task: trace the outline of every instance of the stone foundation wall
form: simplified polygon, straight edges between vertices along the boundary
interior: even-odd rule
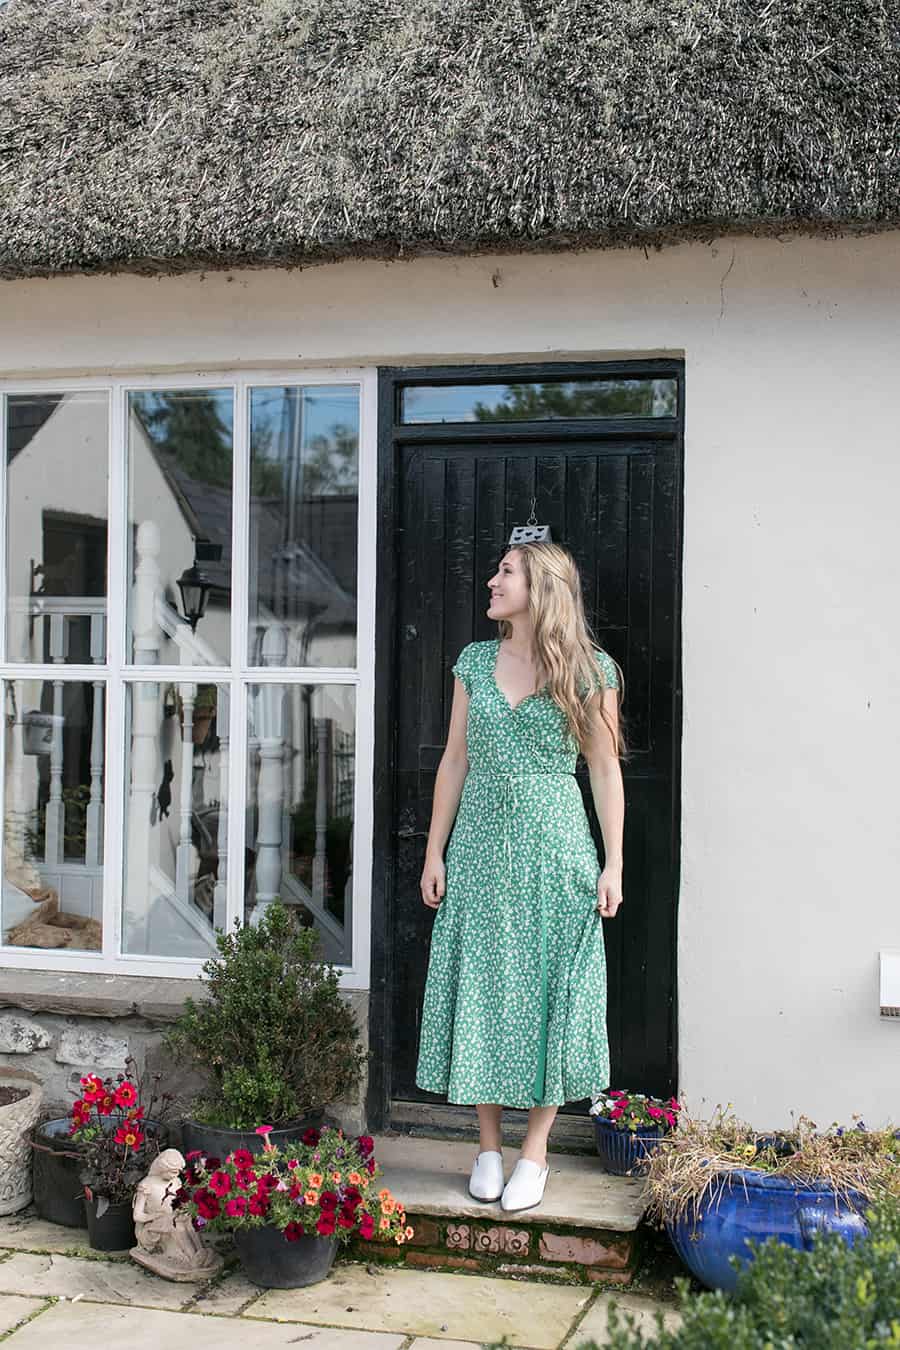
[[[0,1067],[26,1068],[41,1080],[44,1095],[42,1116],[67,1114],[73,1099],[80,1094],[80,1077],[89,1072],[114,1076],[124,1070],[127,1056],[134,1059],[138,1073],[161,1073],[160,1089],[175,1094],[177,1114],[203,1087],[202,1077],[177,1065],[163,1043],[165,1031],[177,1015],[187,993],[198,995],[195,982],[112,976],[62,976],[48,972],[5,971],[0,978]],[[328,1114],[350,1134],[365,1132],[365,1077],[355,1099],[329,1104]],[[368,993],[349,990],[346,996],[355,1010],[364,1045],[368,1043]]]

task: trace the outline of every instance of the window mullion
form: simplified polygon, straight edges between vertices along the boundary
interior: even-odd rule
[[[106,690],[106,757],[104,819],[103,955],[106,960],[117,958],[121,953],[122,910],[125,872],[123,864],[125,809],[125,733],[123,664],[125,656],[125,620],[127,601],[127,436],[126,393],[123,385],[117,383],[111,391],[109,438],[107,601],[107,648],[108,678]]]
[[[250,473],[249,396],[247,381],[236,381],[234,412],[231,610],[231,663],[234,676],[230,688],[228,771],[227,787],[229,815],[226,902],[226,931],[232,931],[236,919],[243,917],[244,909],[247,764],[247,685],[241,674],[247,666],[248,636]]]

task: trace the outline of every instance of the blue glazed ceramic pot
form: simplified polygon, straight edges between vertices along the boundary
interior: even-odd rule
[[[851,1245],[869,1232],[862,1216],[867,1203],[863,1196],[853,1192],[850,1205],[836,1199],[834,1191],[826,1182],[802,1185],[782,1177],[742,1168],[718,1184],[699,1210],[689,1210],[678,1220],[665,1223],[668,1234],[681,1259],[695,1277],[708,1287],[734,1293],[738,1274],[728,1261],[735,1254],[743,1264],[753,1259],[748,1239],[761,1243],[771,1236],[797,1250],[810,1249],[815,1231],[837,1232]]]
[[[615,1175],[627,1175],[636,1162],[647,1156],[669,1132],[655,1127],[640,1127],[634,1132],[617,1128],[615,1124],[607,1119],[594,1115],[593,1119],[597,1152],[606,1171]]]

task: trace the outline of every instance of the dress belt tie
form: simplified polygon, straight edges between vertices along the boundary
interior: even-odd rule
[[[545,851],[542,838],[539,842],[540,872],[539,883],[540,899],[541,945],[540,968],[540,1033],[537,1065],[532,1092],[534,1105],[542,1105],[545,1093],[548,1028],[548,947],[547,894],[544,873]],[[502,804],[504,815],[503,838],[503,852],[507,883],[513,880],[513,862],[511,828],[513,813],[520,806],[514,785],[518,779],[536,777],[575,777],[574,772],[535,769],[510,772],[477,770],[469,772],[474,776],[492,779],[502,784]]]

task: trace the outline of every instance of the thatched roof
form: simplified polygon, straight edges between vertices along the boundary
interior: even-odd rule
[[[0,8],[0,276],[120,269],[163,271],[212,266],[301,263],[347,256],[403,256],[414,252],[652,243],[724,233],[875,229],[900,224],[898,0],[407,0],[10,0]]]

